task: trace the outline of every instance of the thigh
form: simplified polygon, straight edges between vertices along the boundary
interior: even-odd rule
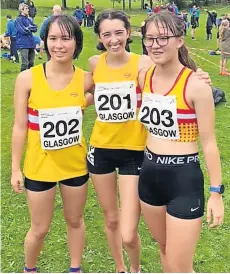
[[[138,184],[139,176],[131,175],[119,175],[119,190],[121,213],[121,230],[124,231],[133,232],[137,230],[139,220],[140,216],[140,205],[138,193]]]
[[[72,186],[61,183],[60,184],[60,190],[63,202],[64,213],[65,217],[66,218],[70,220],[74,220],[75,218],[83,215],[85,203],[86,203],[87,196],[88,184],[87,183],[81,184],[78,186]]]
[[[202,224],[202,218],[199,218],[191,220],[180,219],[166,214],[166,237],[167,241],[166,246],[166,252],[168,260],[174,264],[185,266],[185,267],[190,266],[192,267],[193,257],[199,238],[201,230]]]
[[[95,190],[101,206],[104,212],[105,213],[109,214],[110,213],[116,213],[116,215],[118,211],[117,192],[117,181],[116,174],[117,173],[113,172],[112,173],[100,175],[98,174],[90,174],[91,179],[92,179]]]
[[[141,210],[145,221],[147,225],[153,238],[157,241],[161,248],[163,250],[166,245],[166,206],[153,206],[141,201]]]
[[[27,200],[31,218],[31,227],[33,231],[33,229],[40,230],[46,230],[49,228],[52,218],[53,214],[55,197],[56,191],[56,187],[52,187],[52,188],[45,191],[41,191],[37,192],[37,191],[26,190]]]

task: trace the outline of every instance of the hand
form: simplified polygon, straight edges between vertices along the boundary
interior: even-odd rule
[[[222,198],[221,194],[217,193],[212,193],[208,201],[207,208],[207,221],[208,223],[210,228],[215,228],[222,224],[223,223],[224,215],[224,207]]]
[[[24,181],[21,171],[16,171],[18,172],[12,172],[11,179],[11,186],[16,193],[23,193],[24,191]]]
[[[211,86],[212,86],[212,83],[208,72],[204,72],[201,68],[198,68],[196,72],[195,73],[195,74],[199,79],[204,80],[205,80],[205,82]]]

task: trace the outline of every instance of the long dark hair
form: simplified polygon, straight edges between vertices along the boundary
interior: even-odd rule
[[[74,59],[78,58],[82,50],[83,46],[83,34],[81,29],[80,26],[77,21],[73,16],[67,15],[55,15],[57,16],[52,16],[51,19],[46,19],[49,20],[49,21],[45,30],[44,41],[44,48],[46,51],[48,56],[50,57],[50,53],[49,53],[47,44],[48,36],[51,25],[56,21],[58,25],[63,33],[65,29],[66,30],[70,38],[74,37],[76,44],[76,46],[73,58]]]
[[[169,31],[174,35],[178,37],[183,36],[184,34],[184,22],[178,17],[174,14],[168,11],[162,11],[160,12],[152,15],[146,19],[145,24],[143,28],[143,37],[145,37],[148,26],[150,23],[154,23],[158,29],[159,31],[160,26],[163,25],[165,29],[166,34],[166,36]],[[178,51],[178,57],[181,64],[193,70],[195,72],[197,68],[195,63],[190,57],[187,49],[185,45],[185,43]]]
[[[128,15],[122,11],[110,9],[105,9],[107,10],[102,11],[97,17],[94,28],[94,32],[99,36],[100,36],[100,23],[106,19],[112,20],[115,19],[121,20],[124,24],[125,29],[128,31],[132,30],[131,29],[131,27]],[[104,43],[99,42],[96,47],[97,47],[97,49],[102,51],[106,51],[106,49],[103,44]],[[128,37],[126,46],[131,43],[132,43],[132,40],[129,38]]]

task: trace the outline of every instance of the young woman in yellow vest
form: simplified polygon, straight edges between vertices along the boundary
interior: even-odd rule
[[[224,187],[221,183],[221,170],[220,159],[214,131],[214,106],[211,87],[194,76],[195,64],[190,58],[184,43],[183,22],[176,16],[168,12],[161,12],[148,18],[145,25],[143,41],[154,64],[146,71],[142,71],[139,76],[139,83],[143,90],[142,105],[138,116],[140,121],[149,130],[143,165],[140,173],[139,186],[139,194],[141,202],[141,208],[148,227],[154,239],[158,242],[163,270],[165,272],[193,272],[193,257],[201,231],[202,223],[202,217],[204,213],[204,180],[199,161],[197,141],[199,137],[210,179],[210,195],[207,206],[207,220],[211,227],[217,227],[223,222],[224,208],[221,194],[223,193]]]
[[[112,10],[105,10],[98,17],[95,24],[95,32],[99,38],[98,49],[106,52],[103,54],[91,57],[89,62],[95,85],[94,100],[97,113],[97,117],[90,140],[90,145],[87,158],[88,162],[88,167],[104,216],[107,237],[112,256],[115,262],[117,272],[121,272],[126,271],[122,254],[122,242],[124,243],[130,260],[130,272],[140,272],[140,240],[137,232],[140,213],[140,205],[138,195],[138,180],[143,158],[147,134],[145,127],[137,120],[137,112],[141,105],[141,92],[138,86],[138,75],[141,70],[149,67],[152,63],[151,59],[147,56],[142,56],[132,53],[127,52],[125,48],[130,36],[130,24],[129,19],[126,14],[120,11]],[[116,167],[118,170],[118,183],[120,202],[120,211],[117,200],[117,180]]]
[[[83,43],[83,34],[75,19],[70,16],[62,15],[53,17],[47,27],[44,42],[45,48],[50,57],[50,61],[36,66],[19,74],[16,81],[14,101],[15,111],[15,117],[12,140],[12,171],[11,184],[15,192],[22,193],[25,186],[31,221],[31,226],[25,240],[25,265],[24,272],[37,272],[36,263],[44,242],[45,237],[49,230],[53,214],[56,190],[56,185],[58,181],[63,202],[64,214],[67,225],[67,236],[71,260],[70,272],[80,272],[80,268],[85,236],[85,227],[83,217],[83,213],[87,195],[87,186],[88,174],[86,160],[86,145],[82,132],[82,119],[85,102],[85,92],[91,89],[92,83],[91,73],[87,73],[73,65],[73,59],[77,58],[81,52]],[[26,137],[28,137],[24,166],[25,181],[20,168],[20,164]]]

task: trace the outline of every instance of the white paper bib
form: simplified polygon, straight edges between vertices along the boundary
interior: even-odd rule
[[[129,120],[136,120],[137,99],[136,94],[136,86],[134,81],[126,81],[124,82],[102,83],[97,83],[95,86],[95,91],[94,96],[95,106],[98,117],[97,119],[102,122],[125,122]]]
[[[82,112],[81,107],[66,107],[64,108],[59,108],[47,109],[39,110],[39,122],[41,142],[41,147],[46,150],[52,150],[61,149],[75,145],[81,143],[82,133]]]
[[[176,140],[180,138],[178,123],[177,119],[177,115],[176,96],[165,96],[157,94],[148,93],[144,93],[141,108],[139,113],[138,118],[145,126],[147,128],[151,135],[157,138],[172,140]]]

